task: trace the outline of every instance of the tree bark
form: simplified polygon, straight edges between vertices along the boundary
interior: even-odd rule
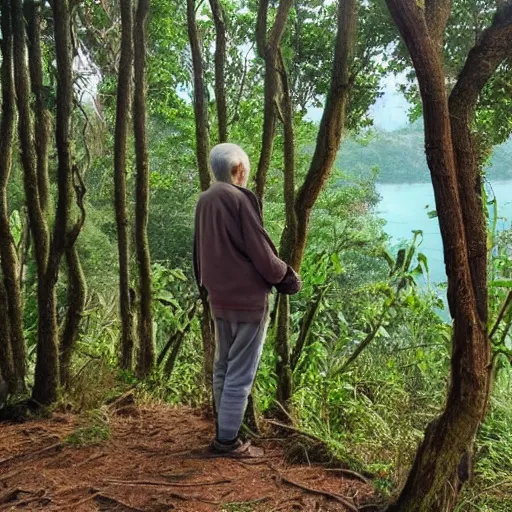
[[[68,307],[65,322],[60,341],[60,380],[62,386],[67,386],[70,381],[71,359],[74,347],[78,338],[80,324],[83,314],[86,298],[86,282],[76,245],[68,249],[65,252],[68,279],[67,287],[67,301]]]
[[[201,190],[204,191],[209,188],[211,181],[211,177],[209,167],[209,146],[210,148],[208,125],[208,111],[207,107],[204,77],[204,68],[203,64],[201,46],[197,30],[195,0],[187,0],[187,21],[188,31],[194,74],[194,106],[196,137],[196,156],[199,172]]]
[[[40,204],[36,156],[34,148],[34,130],[31,118],[30,105],[30,86],[27,66],[27,49],[25,45],[25,29],[22,4],[22,0],[11,0],[13,39],[14,72],[18,114],[18,127],[21,157],[24,173],[24,187],[33,239],[38,279],[37,289],[39,318],[38,327],[37,360],[33,393],[34,400],[42,404],[52,403],[57,398],[59,382],[57,346],[57,333],[54,284],[47,280],[50,238],[47,221]]]
[[[32,93],[34,97],[35,129],[37,136],[35,139],[35,147],[37,158],[37,170],[39,194],[41,208],[45,214],[48,210],[49,188],[48,165],[48,148],[50,115],[46,106],[43,83],[42,57],[41,42],[41,2],[33,0],[28,0],[24,5],[27,27],[29,62],[29,66],[31,86]]]
[[[493,59],[486,51],[488,32],[470,53],[466,65],[448,103],[440,48],[429,28],[430,15],[424,13],[414,0],[386,0],[394,20],[409,50],[417,76],[423,105],[427,162],[430,168],[443,244],[448,284],[448,300],[454,326],[451,368],[451,380],[444,412],[427,429],[404,488],[395,502],[389,507],[390,511],[406,511],[454,510],[462,483],[469,477],[474,440],[487,405],[490,380],[490,346],[487,333],[487,290],[484,247],[486,238],[479,184],[477,176],[478,164],[470,131],[470,123],[480,90],[495,70]],[[487,61],[480,61],[483,55],[491,58]],[[503,46],[502,56],[507,53]]]
[[[194,73],[194,107],[196,134],[196,156],[199,173],[201,190],[205,191],[209,188],[211,181],[209,166],[209,150],[208,113],[205,94],[204,72],[203,67],[201,47],[197,31],[195,4],[195,0],[187,0],[187,15],[188,33],[192,57]],[[205,384],[206,390],[211,390],[213,382],[213,365],[215,346],[215,339],[213,327],[213,323],[206,291],[202,288],[200,295],[203,308],[203,314],[201,320],[201,326],[204,356],[203,362]]]
[[[225,83],[225,67],[226,59],[227,31],[225,17],[225,13],[219,0],[210,0],[210,4],[216,31],[215,66],[215,92],[217,112],[218,128],[218,140],[220,144],[228,141],[228,126],[227,107]]]
[[[10,176],[12,164],[12,151],[15,115],[14,82],[12,70],[13,63],[12,32],[9,0],[2,0],[1,4],[2,58],[1,74],[2,88],[2,109],[0,127],[0,241],[0,258],[7,311],[5,328],[7,332],[7,351],[12,353],[11,361],[13,374],[6,377],[11,392],[21,393],[25,391],[26,359],[26,352],[22,321],[22,307],[21,292],[17,275],[18,263],[15,245],[11,234],[7,192],[7,187]]]
[[[473,286],[476,296],[480,318],[487,323],[487,309],[488,297],[486,277],[487,273],[487,243],[485,218],[482,212],[481,179],[480,175],[481,163],[474,138],[470,128],[478,98],[482,89],[508,55],[512,54],[512,14],[499,16],[506,8],[501,8],[495,17],[491,26],[485,30],[476,45],[470,52],[456,84],[449,98],[449,110],[456,161],[459,190],[464,207],[462,212],[464,220],[466,236],[468,240],[468,254]]]
[[[286,222],[281,241],[281,255],[286,262],[297,236],[297,217],[295,209],[295,170],[296,164],[294,130],[293,107],[288,76],[281,50],[279,48],[279,71],[282,94],[280,113],[282,117],[284,136],[284,169],[283,192],[285,204],[285,212]],[[289,297],[283,295],[278,298],[278,321],[276,335],[276,351],[278,356],[277,371],[277,394],[278,400],[284,408],[288,409],[293,390],[292,369],[290,362],[291,351],[290,344],[290,310]]]
[[[10,342],[9,323],[7,296],[2,278],[0,281],[0,384],[1,382],[1,377],[6,383],[8,392],[11,393],[15,392],[16,388],[16,382],[14,376],[14,372],[12,354]]]
[[[294,180],[295,166],[293,123],[293,111],[287,73],[282,55],[278,61],[282,93],[279,104],[284,127],[284,146],[285,158],[284,191],[286,215],[286,225],[281,239],[280,256],[298,272],[303,258],[307,238],[310,213],[331,171],[339,147],[345,124],[345,114],[351,83],[351,68],[356,39],[357,7],[357,0],[340,0],[338,6],[338,27],[336,39],[332,78],[320,126],[314,155],[303,185],[296,197]],[[278,354],[277,374],[278,378],[278,398],[283,407],[287,408],[292,394],[292,373],[290,368],[289,305],[279,298],[278,327],[276,334],[276,347]]]
[[[133,16],[131,0],[120,0],[121,22],[122,31],[121,38],[121,52],[119,68],[116,112],[114,160],[115,209],[116,217],[119,259],[119,288],[121,319],[121,359],[120,364],[123,369],[130,371],[133,367],[134,343],[134,321],[130,293],[128,220],[126,190],[126,152],[130,106],[133,54]]]
[[[285,410],[289,410],[290,404],[289,404],[292,394],[292,374],[290,362],[290,348],[289,344],[290,332],[290,305],[289,296],[285,295],[279,295],[278,300],[277,325],[276,334],[276,344],[277,362],[276,366],[277,382],[277,390],[276,388],[277,401],[282,405]]]
[[[345,127],[346,110],[352,83],[351,69],[355,50],[357,19],[357,0],[338,0],[338,25],[335,46],[332,77],[318,133],[314,154],[306,177],[297,195],[295,206],[297,218],[297,236],[295,242],[290,245],[290,251],[286,256],[292,267],[298,271],[302,261],[307,241],[310,213],[331,172],[339,147]]]
[[[258,12],[256,31],[256,39],[259,56],[265,61],[264,96],[264,114],[262,140],[262,144],[255,181],[257,198],[262,202],[266,184],[267,176],[271,161],[276,130],[277,110],[281,101],[279,73],[280,63],[280,46],[292,4],[292,0],[281,0],[278,6],[274,23],[267,35],[267,23],[269,0],[260,0]]]
[[[135,228],[136,248],[139,277],[139,313],[138,318],[139,356],[137,368],[139,376],[146,377],[155,365],[155,350],[153,338],[152,302],[151,279],[151,265],[147,231],[149,208],[149,169],[146,127],[146,42],[147,18],[149,7],[149,0],[139,0],[134,23],[134,74],[135,78],[133,112],[136,164],[136,201]]]

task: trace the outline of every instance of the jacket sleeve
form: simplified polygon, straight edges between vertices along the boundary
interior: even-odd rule
[[[199,289],[201,289],[201,277],[200,273],[199,250],[198,244],[199,230],[198,213],[199,205],[196,209],[194,225],[193,255],[193,267],[196,283]]]
[[[240,215],[243,238],[247,255],[258,272],[269,285],[274,285],[282,281],[287,271],[287,265],[276,254],[275,248],[269,236],[265,230],[258,212],[254,209],[250,203],[242,200],[240,208]]]

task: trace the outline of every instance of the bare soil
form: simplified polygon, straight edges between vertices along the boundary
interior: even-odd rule
[[[19,424],[0,424],[0,510],[61,511],[159,512],[174,511],[207,512],[213,511],[240,512],[334,511],[361,510],[370,511],[375,492],[371,484],[345,474],[326,470],[322,466],[290,465],[285,462],[283,448],[278,441],[255,441],[255,445],[264,448],[265,454],[262,458],[237,460],[207,458],[206,448],[213,434],[212,424],[196,410],[155,405],[138,407],[121,403],[121,407],[107,408],[103,411],[108,439],[102,442],[78,446],[70,442],[84,426],[82,417],[55,413],[51,418]]]

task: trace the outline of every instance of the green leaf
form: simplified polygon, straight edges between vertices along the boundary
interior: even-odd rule
[[[337,274],[339,274],[343,273],[343,268],[338,254],[337,253],[333,253],[331,256],[331,262],[333,263],[334,269]]]
[[[390,338],[390,336],[387,330],[382,326],[380,326],[378,330],[378,334],[383,337],[386,338]]]
[[[418,262],[423,265],[428,274],[429,270],[428,261],[426,256],[425,254],[420,252],[417,256]]]
[[[512,288],[512,280],[494,280],[496,281],[492,281],[488,284],[492,287],[499,287]]]

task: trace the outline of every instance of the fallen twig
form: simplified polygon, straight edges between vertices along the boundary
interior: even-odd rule
[[[79,506],[90,501],[95,499],[99,496],[101,496],[101,492],[96,492],[78,501],[66,504],[58,507],[54,509],[54,511],[67,510],[74,509]]]
[[[5,475],[0,476],[0,482],[3,482],[18,475],[18,474],[22,473],[23,470],[18,470],[14,471]]]
[[[341,503],[350,510],[354,512],[358,512],[358,508],[352,503],[343,497],[337,494],[322,490],[309,487],[293,481],[286,478],[280,474],[279,476],[283,482],[289,485],[294,486],[302,490],[310,493],[324,496],[335,500]]]
[[[40,455],[44,454],[50,451],[57,450],[63,447],[65,445],[61,442],[59,442],[43,448],[32,452],[22,452],[0,460],[0,465],[2,465],[15,460],[36,457]]]
[[[326,471],[338,473],[340,473],[361,481],[362,482],[368,485],[369,481],[366,477],[365,477],[359,473],[354,471],[342,468],[326,468]]]
[[[0,504],[4,504],[7,503],[17,500],[19,495],[24,493],[25,494],[34,494],[30,491],[28,491],[18,488],[14,489],[12,489],[1,495],[0,496]]]
[[[258,504],[273,499],[269,496],[263,496],[265,497],[258,498],[253,500],[232,502],[225,503],[226,506],[230,506],[231,508],[236,507],[245,507]]]
[[[124,507],[125,512],[146,512],[143,510],[132,506],[127,504],[116,498],[111,497],[100,493],[94,497],[94,500],[100,503],[103,502],[111,505],[116,504],[119,506]]]
[[[171,487],[194,487],[207,486],[220,485],[224,484],[231,483],[231,480],[225,479],[221,480],[209,481],[193,483],[169,482],[162,482],[147,480],[136,480],[132,481],[128,480],[112,480],[108,479],[110,480],[105,480],[105,482],[117,485],[137,486],[140,485],[148,486]]]
[[[37,493],[37,495],[31,498],[28,498],[22,501],[17,502],[13,504],[16,508],[20,508],[32,504],[30,503],[38,502],[40,503],[44,501],[45,505],[51,503],[52,500],[48,497],[45,496],[46,492],[46,491],[42,490]]]
[[[89,463],[104,457],[108,454],[105,453],[101,453],[94,455],[83,461],[76,464],[75,467],[76,468],[81,467],[88,464]]]
[[[299,428],[276,421],[275,420],[265,419],[264,421],[270,424],[278,427],[295,433],[311,439],[315,441],[324,444],[326,443],[323,440],[314,435],[300,429]]]

